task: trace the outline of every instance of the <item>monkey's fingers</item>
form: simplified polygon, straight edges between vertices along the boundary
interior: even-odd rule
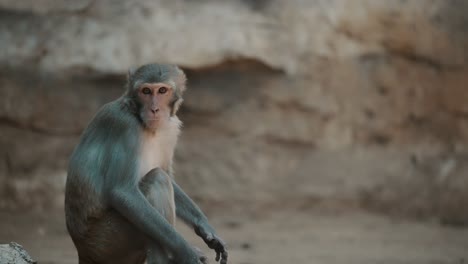
[[[220,264],[221,263],[227,263],[227,258],[228,254],[226,249],[226,245],[222,239],[221,239],[215,235],[214,236],[208,243],[208,246],[213,249],[214,249],[216,253],[216,257],[215,259],[217,262],[221,260]]]
[[[224,248],[222,244],[221,244],[219,240],[213,239],[209,242],[209,247],[215,250],[216,254],[216,256],[215,260],[218,261],[220,260],[221,253],[224,251]]]
[[[221,257],[220,264],[227,264],[228,254],[229,253],[225,250],[221,253]]]
[[[216,261],[220,261],[220,264],[225,264],[227,263],[228,253],[224,244],[223,245],[220,241],[216,241],[217,243],[218,244],[214,246],[216,253]]]

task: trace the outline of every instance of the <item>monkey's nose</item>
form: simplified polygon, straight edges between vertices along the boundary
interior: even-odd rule
[[[155,114],[159,111],[159,108],[153,108],[155,109],[151,109],[151,111],[154,115]]]

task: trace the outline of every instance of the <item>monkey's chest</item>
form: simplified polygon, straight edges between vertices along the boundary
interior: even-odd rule
[[[140,152],[139,175],[140,179],[145,175],[151,170],[155,168],[161,168],[166,171],[168,171],[171,165],[175,146],[175,142],[174,138],[161,136],[157,136],[145,138],[142,143],[140,147]]]

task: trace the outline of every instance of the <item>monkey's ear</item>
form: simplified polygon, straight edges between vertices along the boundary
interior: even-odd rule
[[[130,67],[127,72],[127,80],[126,87],[127,93],[131,92],[132,90],[132,86],[131,81],[136,70],[136,68],[132,67]]]
[[[176,100],[173,105],[171,112],[171,116],[174,116],[176,114],[180,107],[183,101],[183,100],[184,99],[180,98]]]
[[[132,67],[130,67],[127,72],[127,80],[130,80],[131,78],[134,74],[136,70],[136,68]]]
[[[186,83],[187,79],[185,73],[177,66],[175,66],[176,76],[177,76],[175,79],[176,87],[180,90],[181,94],[186,90]]]

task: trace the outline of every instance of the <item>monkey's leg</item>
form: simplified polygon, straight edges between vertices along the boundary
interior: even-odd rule
[[[87,220],[87,229],[86,233],[73,239],[78,251],[79,260],[79,264],[143,264],[145,260],[147,247],[146,244],[146,236],[140,232],[137,228],[118,213],[112,210],[110,210],[97,217]]]
[[[147,253],[147,257],[146,264],[167,264],[172,263],[167,253],[164,249],[164,248],[156,244],[150,244]]]
[[[173,227],[175,223],[175,207],[173,189],[170,177],[161,168],[155,168],[146,174],[142,179],[139,184],[140,189],[146,198],[150,203]],[[163,264],[170,263],[170,256],[163,246],[158,244],[155,242],[149,242],[147,254],[147,264]]]
[[[142,264],[147,257],[147,264],[165,264],[170,263],[169,255],[163,246],[149,240],[147,236],[126,219],[114,210],[110,210],[99,216],[88,220],[87,225],[87,231],[85,235],[74,239],[79,254],[80,264]],[[146,174],[139,184],[140,190],[153,207],[172,225],[174,225],[175,215],[175,209],[172,185],[169,176],[159,169],[154,169]]]

